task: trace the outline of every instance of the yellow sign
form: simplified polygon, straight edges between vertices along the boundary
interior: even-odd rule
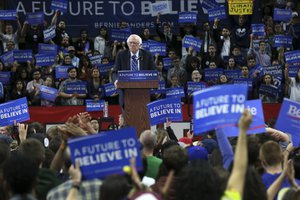
[[[253,13],[253,1],[251,0],[228,0],[229,15],[249,15]]]

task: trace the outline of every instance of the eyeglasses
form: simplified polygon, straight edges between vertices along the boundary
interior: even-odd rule
[[[137,42],[129,41],[128,44],[133,45],[138,45],[140,43]]]

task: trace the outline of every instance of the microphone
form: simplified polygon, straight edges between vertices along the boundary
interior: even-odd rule
[[[143,60],[143,56],[139,56],[137,60],[143,61],[141,60]]]

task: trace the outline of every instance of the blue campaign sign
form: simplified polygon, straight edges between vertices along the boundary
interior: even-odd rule
[[[97,55],[96,55],[89,57],[91,64],[92,65],[100,65],[101,63],[102,57],[103,56],[99,54]]]
[[[11,72],[0,72],[0,82],[1,82],[5,85],[10,85],[11,83]]]
[[[188,48],[192,46],[193,48],[196,52],[200,52],[201,46],[203,41],[198,38],[191,36],[187,36],[189,35],[185,36],[184,35],[183,47]]]
[[[126,42],[128,37],[130,36],[131,32],[127,29],[111,29],[111,36],[110,34],[111,41],[113,41]]]
[[[58,90],[54,88],[45,86],[43,85],[41,85],[40,88],[40,98],[46,100],[53,102],[55,102],[56,98],[58,94]]]
[[[177,87],[175,88],[166,88],[166,98],[171,98],[178,97],[182,98],[180,97],[185,97],[185,95],[184,88],[182,87]]]
[[[110,62],[106,64],[98,64],[97,66],[99,70],[101,75],[105,75],[114,67],[115,63],[116,62]]]
[[[155,101],[148,104],[147,103],[148,113],[149,117],[151,126],[163,123],[165,123],[167,118],[171,121],[182,121],[182,106],[180,98],[167,98],[169,99],[164,99]]]
[[[293,51],[289,51],[284,53],[285,57],[285,61],[289,64],[291,65],[300,64],[300,50],[295,50]]]
[[[14,62],[14,57],[13,50],[10,51],[0,56],[0,60],[2,61],[5,66],[9,66],[7,65]]]
[[[275,98],[278,96],[279,89],[277,89],[279,88],[273,85],[269,85],[261,84],[259,88],[259,94],[263,95],[267,95],[272,97]]]
[[[232,79],[236,79],[241,77],[241,70],[224,70],[224,76],[225,74],[227,78]]]
[[[149,50],[152,54],[153,55],[159,54],[159,55],[164,57],[165,55],[166,57],[166,44],[164,43],[156,42],[152,42],[150,43],[149,44]]]
[[[291,20],[292,16],[292,12],[291,10],[276,8],[274,8],[274,12],[273,19],[274,21],[278,21],[289,22]]]
[[[158,80],[158,74],[156,70],[151,70],[137,71],[125,70],[121,70],[123,71],[118,71],[118,80],[121,81],[129,82],[132,81],[136,81],[140,82],[154,80]]]
[[[114,174],[125,174],[124,170],[123,170],[125,166],[130,166],[130,159],[135,156],[137,170],[142,170],[142,161],[140,148],[140,144],[138,141],[136,132],[134,128],[125,128],[115,131],[103,132],[103,133],[76,138],[68,141],[68,145],[70,149],[72,161],[73,165],[78,160],[83,179],[87,180],[91,179],[98,178],[102,179],[109,175]]]
[[[220,6],[219,5],[215,0],[203,0],[202,2],[200,1],[203,8],[204,8],[208,10],[208,9],[212,9]]]
[[[56,28],[57,27],[53,26],[49,28],[44,30],[43,33],[44,37],[44,41],[46,42],[50,40],[56,36]]]
[[[86,111],[89,112],[96,111],[100,111],[104,109],[105,100],[100,100],[96,101],[91,99],[87,99],[86,102]]]
[[[282,77],[283,75],[283,68],[282,70],[283,66],[281,65],[274,65],[270,66],[264,67],[265,73],[268,74],[272,75],[272,77]]]
[[[32,59],[32,50],[13,50],[13,53],[14,61],[23,62],[31,61]]]
[[[300,146],[299,144],[300,140],[300,106],[299,102],[296,102],[286,98],[284,98],[276,123],[275,128],[282,131],[286,132],[292,135],[293,145],[293,146],[297,147]]]
[[[160,2],[156,2],[151,4],[151,12],[152,16],[157,16],[158,12],[160,15],[165,14],[169,14],[170,12],[169,2],[167,1],[162,1]]]
[[[299,69],[300,69],[300,65],[296,65],[294,66],[289,66],[288,70],[289,76],[290,77],[296,77]]]
[[[251,27],[253,36],[265,36],[266,32],[265,34],[265,28],[264,24],[251,24]]]
[[[225,19],[227,18],[227,14],[224,6],[220,6],[222,7],[217,7],[212,9],[208,9],[208,21],[214,21],[216,18],[221,19]]]
[[[165,71],[166,69],[166,71],[170,69],[173,65],[173,58],[163,58],[163,67]]]
[[[118,92],[114,84],[115,83],[107,83],[109,84],[105,84],[103,85],[105,93],[105,96],[108,97],[116,93],[118,93]]]
[[[17,18],[17,14],[16,10],[0,10],[0,20],[16,20]]]
[[[194,124],[194,130],[195,134],[199,134],[218,128],[229,127],[236,126],[240,117],[240,116],[244,109],[244,104],[247,99],[247,85],[221,85],[208,88],[204,90],[200,91],[194,93],[193,106],[194,110],[193,114]]]
[[[56,55],[58,51],[58,49],[57,45],[50,44],[46,44],[40,43],[38,45],[38,53],[41,54],[52,54]]]
[[[207,86],[207,84],[203,82],[187,82],[187,92],[189,95],[196,91],[199,91],[205,89]]]
[[[4,96],[4,90],[2,82],[0,82],[0,98],[3,98]]]
[[[245,102],[245,109],[248,109],[250,112],[252,116],[252,122],[248,130],[247,129],[247,134],[252,134],[263,133],[266,131],[265,128],[264,114],[263,111],[262,102],[259,98],[258,100],[250,100]],[[232,127],[224,127],[223,130],[227,137],[231,137],[238,136],[239,134],[239,130],[238,126],[234,126]]]
[[[7,103],[0,104],[0,126],[4,126],[13,125],[15,120],[16,123],[26,121],[30,119],[29,113],[27,100],[26,97],[24,97],[19,99],[7,102]]]
[[[292,36],[280,35],[275,35],[274,38],[274,47],[281,47],[292,48],[293,46],[292,41],[293,43],[293,38]]]
[[[265,75],[265,70],[263,66],[262,68],[262,66],[258,64],[256,65],[250,69],[249,74],[252,78],[253,76],[253,74],[257,72],[259,72],[258,75],[258,77],[261,77]]]
[[[246,64],[245,63],[245,57],[242,55],[237,55],[239,56],[234,56],[235,62],[240,65]]]
[[[56,79],[67,78],[68,78],[68,73],[67,71],[69,67],[72,67],[70,66],[56,66],[55,71]]]
[[[149,50],[150,46],[149,48],[151,42],[153,42],[149,40],[147,41],[143,41],[141,47],[143,49],[149,51]]]
[[[51,7],[50,7],[51,9],[56,11],[57,10],[61,11],[63,13],[67,13],[68,11],[68,0],[52,0],[51,3]]]
[[[50,54],[36,54],[35,57],[36,61],[36,65],[39,66],[43,67],[45,66],[49,66],[53,65],[55,61],[56,55]]]
[[[247,85],[249,91],[252,91],[253,89],[253,79],[249,78],[236,78],[238,79],[234,79],[233,82],[233,83],[238,85],[242,84]]]
[[[180,12],[179,14],[178,23],[191,23],[196,24],[197,22],[197,12]]]
[[[203,70],[205,71],[204,72],[205,76],[204,77],[205,81],[207,81],[219,79],[219,78],[223,73],[224,70],[221,68],[209,69],[211,68],[207,68]]]
[[[44,22],[44,13],[42,12],[35,12],[33,13],[27,13],[27,20],[28,24],[33,25],[43,24]]]
[[[75,94],[73,93],[81,94],[85,94],[87,93],[86,84],[86,83],[79,81],[75,81],[77,82],[67,82],[66,85],[66,93],[69,94]]]
[[[165,94],[166,92],[166,90],[165,81],[159,81],[159,84],[157,89],[151,89],[150,92],[152,94]]]

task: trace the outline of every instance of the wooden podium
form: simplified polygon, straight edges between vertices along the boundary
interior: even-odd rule
[[[153,88],[158,88],[158,80],[147,80],[142,82],[138,81],[134,82],[135,81],[126,82],[128,81],[118,81],[117,85],[119,89],[124,89],[124,97],[125,113],[124,118],[126,125],[128,125],[136,128],[136,129],[138,136],[145,130],[150,129],[150,123],[148,114],[147,105],[150,101],[150,89]]]

